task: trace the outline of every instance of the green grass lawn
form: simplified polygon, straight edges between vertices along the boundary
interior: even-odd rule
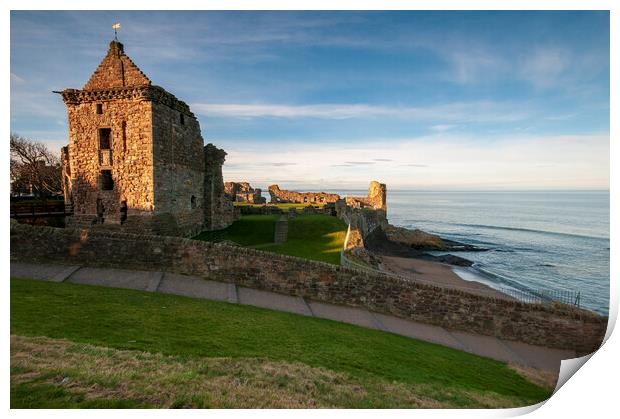
[[[275,228],[275,223],[279,216],[273,215],[252,215],[242,217],[224,230],[211,232],[204,232],[194,238],[199,240],[212,241],[231,240],[244,246],[260,248],[262,250],[340,265],[340,251],[344,244],[347,227],[343,221],[335,217],[324,215],[299,215],[289,220],[289,230],[287,243],[277,245],[273,243]]]
[[[206,231],[199,234],[194,239],[206,241],[218,241],[227,240],[235,242],[243,246],[251,246],[264,244],[273,242],[275,230],[275,223],[279,216],[275,215],[248,215],[242,217],[225,229],[216,231]]]
[[[300,210],[310,205],[317,207],[323,207],[326,203],[275,203],[259,204],[255,204],[240,202],[232,202],[235,207],[249,206],[252,207],[261,207],[266,205],[269,206],[275,206],[281,209],[286,210],[293,208]]]
[[[73,284],[11,279],[11,320],[12,348],[11,407],[56,407],[155,406],[236,407],[252,405],[264,407],[497,407],[530,405],[548,398],[552,390],[537,386],[503,363],[433,344],[342,323],[251,307],[163,294]],[[43,335],[49,339],[30,338]]]
[[[290,219],[289,224],[288,241],[282,244],[262,247],[263,250],[271,251],[277,253],[326,262],[338,265],[340,264],[340,252],[344,245],[344,241],[346,236],[347,226],[344,222],[336,217],[324,215],[301,215],[294,218]]]

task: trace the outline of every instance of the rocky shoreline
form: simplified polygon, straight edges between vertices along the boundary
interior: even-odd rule
[[[465,258],[451,254],[447,254],[438,256],[428,253],[430,251],[440,251],[453,252],[466,251],[470,252],[475,251],[486,251],[487,249],[468,244],[461,243],[456,241],[444,239],[437,235],[431,234],[418,229],[412,230],[401,227],[397,227],[389,224],[383,228],[377,228],[365,237],[364,244],[367,250],[378,255],[383,256],[411,258],[444,263],[451,265],[467,267],[471,266],[473,262]]]

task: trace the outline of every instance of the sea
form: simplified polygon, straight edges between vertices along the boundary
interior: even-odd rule
[[[454,272],[464,280],[480,282],[499,290],[514,290],[518,294],[567,296],[571,299],[579,294],[579,306],[608,316],[610,288],[610,210],[609,191],[425,191],[388,189],[388,219],[391,224],[412,229],[416,228],[452,240],[488,249],[481,252],[451,252],[474,262],[470,268],[453,267]],[[368,190],[321,189],[345,196],[365,196]],[[262,194],[269,200],[268,192]],[[438,255],[446,252],[431,252]]]
[[[489,249],[483,252],[461,252],[455,253],[474,262],[472,268],[455,268],[455,272],[464,279],[478,281],[498,289],[505,288],[534,293],[549,292],[560,295],[574,295],[578,293],[581,306],[607,316],[609,308],[610,259],[609,191],[447,192],[388,190],[388,220],[394,225],[410,228],[417,228],[453,240]]]

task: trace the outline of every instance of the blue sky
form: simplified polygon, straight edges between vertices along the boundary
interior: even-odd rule
[[[119,40],[125,44],[125,51],[150,79],[188,103],[199,119],[205,142],[212,142],[229,152],[224,170],[225,180],[247,180],[260,187],[276,182],[291,188],[364,188],[374,178],[394,188],[439,189],[524,189],[609,188],[609,16],[607,12],[239,12],[11,12],[11,131],[48,143],[54,150],[67,143],[66,111],[60,97],[50,92],[70,87],[81,88],[100,62],[113,35],[111,23],[120,22]]]

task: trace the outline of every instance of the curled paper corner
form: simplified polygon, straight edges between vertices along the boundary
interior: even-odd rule
[[[562,360],[561,363],[559,375],[553,394],[555,394],[578,370],[597,352],[604,346],[614,330],[617,316],[617,307],[612,307],[612,311],[614,315],[609,317],[605,335],[601,344],[597,350],[584,356],[577,358]]]
[[[557,383],[553,393],[554,394],[585,364],[585,363],[597,352],[596,351],[592,353],[578,358],[562,360]]]
[[[612,302],[612,308],[609,312],[613,314],[609,317],[605,335],[601,344],[597,350],[584,356],[576,358],[561,360],[560,369],[558,375],[558,380],[552,394],[548,399],[533,405],[510,409],[504,409],[500,417],[512,417],[519,416],[531,413],[537,410],[548,402],[571,377],[593,356],[606,344],[612,333],[615,327],[617,315],[617,305]]]

